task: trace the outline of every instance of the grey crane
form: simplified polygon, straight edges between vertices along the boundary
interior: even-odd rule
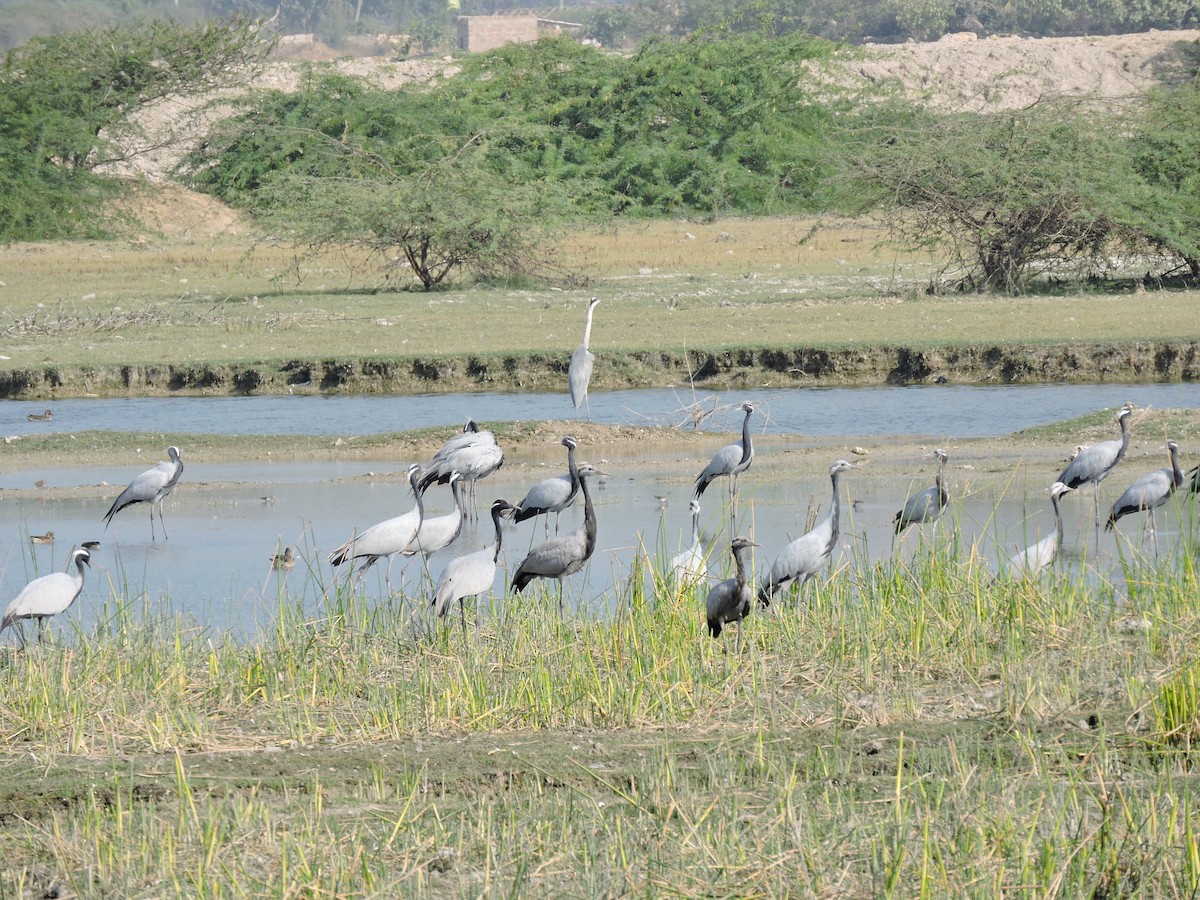
[[[70,557],[68,567],[74,562],[76,573],[57,572],[42,576],[28,583],[9,604],[0,622],[0,632],[21,620],[33,618],[38,620],[40,642],[46,618],[62,612],[70,607],[82,590],[84,582],[84,565],[91,566],[91,552],[82,547],[73,551]],[[18,629],[22,646],[25,639]]]
[[[695,479],[695,497],[699,499],[711,482],[720,477],[728,476],[731,502],[736,498],[738,476],[749,468],[753,460],[754,452],[749,426],[750,415],[756,410],[754,404],[744,400],[738,407],[745,412],[742,428],[742,436],[740,442],[727,445],[716,452],[708,464]]]
[[[547,515],[552,512],[556,515],[556,535],[558,531],[558,521],[561,511],[569,507],[575,500],[579,490],[579,478],[575,455],[578,445],[575,438],[568,436],[560,439],[560,444],[567,448],[568,460],[568,473],[542,480],[531,488],[517,507],[518,511],[514,517],[515,522],[521,522],[539,515]],[[548,517],[545,527],[548,535]]]
[[[840,512],[839,481],[842,473],[859,467],[845,460],[838,460],[830,466],[829,473],[832,484],[832,498],[829,512],[809,531],[786,546],[776,558],[765,581],[761,584],[758,595],[760,602],[765,606],[769,605],[775,594],[792,583],[803,584],[817,575],[829,560],[838,541]]]
[[[945,449],[937,448],[930,455],[940,460],[934,486],[926,489],[908,498],[902,510],[898,511],[893,520],[895,534],[900,534],[911,525],[935,522],[940,518],[948,502],[949,497],[944,485],[944,471],[948,457]]]
[[[491,505],[491,514],[495,530],[494,543],[482,549],[450,560],[440,576],[431,602],[438,617],[446,617],[452,604],[456,599],[459,603],[464,639],[466,635],[465,598],[477,595],[492,588],[502,545],[503,518],[515,511],[516,507],[502,499],[498,499]]]
[[[434,483],[447,484],[452,473],[457,472],[462,478],[470,496],[473,518],[477,518],[476,482],[498,470],[503,465],[503,453],[491,431],[463,432],[446,444],[454,444],[448,450],[445,445],[425,468],[419,484],[419,491],[423,492]]]
[[[403,552],[404,557],[412,557],[421,554],[427,568],[429,557],[434,553],[450,545],[461,535],[464,518],[462,490],[464,483],[459,473],[451,473],[450,484],[454,506],[454,510],[450,513],[439,516],[422,518],[418,531]]]
[[[578,418],[580,405],[585,405],[589,422],[590,420],[590,405],[587,401],[588,389],[594,365],[594,356],[589,348],[594,309],[601,300],[597,297],[592,297],[588,305],[585,329],[582,343],[572,353],[568,367],[568,381],[570,394],[575,410],[576,418]]]
[[[1165,504],[1184,482],[1184,475],[1180,468],[1178,460],[1178,445],[1173,439],[1166,442],[1171,466],[1152,471],[1135,480],[1114,503],[1104,529],[1112,530],[1119,519],[1129,514],[1143,510],[1147,512],[1147,523],[1152,537],[1155,555],[1158,553],[1155,517],[1155,509]]]
[[[679,585],[693,585],[704,580],[708,576],[705,552],[701,542],[700,523],[701,506],[698,500],[693,499],[689,505],[692,521],[692,542],[690,546],[673,557],[670,562],[669,575]]]
[[[581,569],[594,552],[597,539],[597,521],[589,487],[588,480],[591,476],[605,474],[590,464],[584,463],[578,467],[580,486],[584,499],[584,523],[580,528],[568,534],[549,539],[531,550],[521,562],[513,576],[512,588],[519,593],[535,578],[552,578],[558,581],[559,605],[560,615],[563,610],[563,579]]]
[[[135,477],[116,499],[103,518],[106,528],[116,514],[131,505],[147,501],[150,505],[150,522],[152,530],[152,541],[155,541],[154,520],[154,508],[158,508],[160,523],[164,532],[164,541],[168,538],[162,514],[162,502],[172,492],[184,469],[181,459],[181,452],[178,447],[173,446],[166,448],[170,461],[161,461],[154,466]]]
[[[1050,494],[1055,520],[1055,528],[1054,532],[1013,555],[1008,561],[1009,571],[1017,573],[1023,578],[1031,579],[1053,563],[1063,542],[1063,522],[1060,507],[1060,499],[1062,495],[1075,489],[1060,481],[1054,483],[1050,490]]]
[[[740,653],[741,637],[741,621],[749,614],[753,600],[753,592],[747,583],[745,555],[748,549],[759,545],[740,535],[730,543],[736,569],[735,578],[726,579],[713,586],[706,598],[707,627],[712,638],[720,638],[726,625],[739,623],[736,651]]]
[[[414,508],[399,516],[383,521],[354,536],[331,553],[327,560],[335,567],[349,561],[364,559],[355,581],[355,585],[379,558],[388,558],[386,586],[390,596],[391,591],[390,574],[393,558],[407,548],[419,530],[423,516],[423,505],[421,493],[417,488],[422,469],[414,463],[407,471],[408,480],[415,499]]]
[[[1127,403],[1119,410],[1118,419],[1121,430],[1121,438],[1101,442],[1080,450],[1062,471],[1057,481],[1072,489],[1078,489],[1088,484],[1093,485],[1095,509],[1095,523],[1098,531],[1100,523],[1099,485],[1126,454],[1129,442],[1129,434],[1127,421],[1134,410]]]

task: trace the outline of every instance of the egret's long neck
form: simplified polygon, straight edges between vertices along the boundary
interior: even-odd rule
[[[590,304],[587,313],[585,329],[583,340],[583,347],[586,349],[589,345],[593,321],[593,316],[595,304]]]

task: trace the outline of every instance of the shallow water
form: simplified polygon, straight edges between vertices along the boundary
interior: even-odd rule
[[[65,498],[0,504],[0,600],[7,603],[31,577],[61,569],[72,545],[95,538],[104,541],[82,599],[59,624],[88,631],[112,595],[145,599],[152,609],[182,614],[206,628],[252,637],[272,622],[284,582],[286,592],[316,616],[335,574],[324,558],[355,532],[411,508],[403,464],[393,460],[292,463],[259,462],[187,466],[183,486],[164,505],[170,539],[151,542],[147,508],[126,509],[105,532],[101,517],[124,484],[163,455],[158,446],[144,448],[143,463],[82,468],[30,469],[0,475],[0,488],[28,487],[40,478],[49,486],[110,484],[103,499]],[[1140,385],[762,389],[708,398],[728,410],[706,421],[705,428],[738,429],[742,415],[732,409],[744,395],[765,403],[765,431],[809,437],[900,435],[971,437],[997,435],[1130,401],[1148,407],[1193,407],[1200,396],[1196,385]],[[280,397],[65,401],[51,404],[56,414],[50,423],[25,422],[26,411],[39,411],[45,404],[9,403],[0,412],[24,430],[156,429],[168,439],[186,433],[348,434],[512,418],[570,417],[566,395],[473,394],[418,397]],[[691,541],[687,508],[693,478],[708,459],[699,455],[645,469],[636,449],[610,452],[602,467],[609,473],[596,493],[600,540],[590,566],[566,582],[568,604],[601,612],[613,603],[640,547],[664,560]],[[957,497],[940,530],[957,527],[964,545],[976,544],[994,566],[1053,527],[1046,487],[1056,472],[1029,471],[997,497],[986,492]],[[755,571],[764,572],[780,549],[829,507],[829,481],[821,466],[783,482],[759,476],[760,467],[743,477],[738,531],[758,541]],[[933,464],[914,460],[913,479],[886,479],[855,471],[844,476],[843,540],[833,564],[862,568],[893,553],[891,519],[908,494],[931,484]],[[1067,568],[1086,566],[1089,579],[1120,581],[1117,536],[1093,531],[1091,491],[1065,498]],[[548,468],[522,471],[510,465],[479,485],[483,522],[469,524],[457,543],[435,555],[429,566],[435,579],[449,558],[481,547],[492,538],[485,506],[498,495],[517,502],[537,479],[557,474],[561,463],[552,456]],[[673,424],[687,399],[670,391],[625,391],[593,395],[592,418],[607,422]],[[704,527],[715,573],[727,573],[730,532],[724,484],[717,483],[704,497]],[[1161,511],[1159,540],[1164,548],[1196,543],[1193,500]],[[507,530],[505,557],[510,570],[545,532],[540,519]],[[1127,464],[1104,485],[1103,509],[1140,473]],[[274,573],[268,560],[286,545],[299,548],[300,562],[290,572]],[[406,594],[423,599],[432,591],[416,562],[404,580]],[[385,594],[382,562],[364,579],[363,590],[376,598]],[[450,509],[448,488],[432,488],[427,496],[431,516]],[[948,478],[952,494],[969,476],[953,467],[971,461],[953,458]],[[912,554],[923,537],[912,528],[896,553]],[[1138,546],[1141,523],[1130,516],[1119,528]],[[54,530],[56,544],[31,547],[28,535]],[[563,531],[577,527],[583,515],[580,505],[563,515]],[[202,492],[185,489],[197,482],[214,486]],[[404,560],[395,561],[393,575],[398,584]]]
[[[252,638],[270,625],[280,598],[280,580],[312,616],[321,614],[322,594],[336,574],[324,560],[332,549],[362,529],[411,507],[402,468],[393,463],[359,463],[361,478],[337,481],[316,477],[312,465],[272,467],[273,482],[226,483],[200,492],[177,491],[164,505],[169,540],[151,543],[147,507],[133,507],[117,516],[106,533],[100,521],[111,499],[67,499],[0,505],[0,532],[10,536],[0,552],[0,597],[9,600],[29,578],[62,568],[72,545],[95,538],[103,542],[82,598],[58,624],[61,632],[76,625],[86,633],[113,592],[135,601],[142,596],[153,610],[181,614],[206,628]],[[566,582],[567,605],[602,612],[615,602],[614,584],[627,580],[638,547],[666,558],[691,542],[687,503],[698,462],[645,474],[629,463],[609,464],[596,497],[600,541],[589,567]],[[957,527],[965,544],[976,543],[993,564],[1047,533],[1053,522],[1043,473],[1032,472],[1029,484],[1011,485],[1003,498],[982,493],[956,500],[938,529]],[[810,515],[823,514],[829,503],[829,480],[823,473],[807,472],[779,488],[756,480],[753,468],[742,479],[739,531],[760,542],[754,569],[762,573],[787,541],[803,532]],[[886,479],[855,471],[843,476],[843,539],[833,564],[859,569],[892,554],[891,519],[909,491],[926,487],[933,469],[922,480]],[[1064,499],[1067,522],[1065,566],[1078,569],[1086,555],[1089,579],[1120,581],[1115,535],[1103,533],[1095,550],[1090,490]],[[715,571],[727,575],[729,535],[724,486],[718,483],[705,495],[703,523]],[[554,472],[507,472],[503,469],[478,487],[482,506],[498,495],[518,501],[533,482]],[[485,509],[482,522],[469,524],[457,543],[435,555],[429,564],[435,579],[449,558],[484,546],[493,534]],[[510,572],[545,529],[541,519],[506,529],[505,556]],[[1159,539],[1164,549],[1179,545],[1181,528],[1196,532],[1187,505],[1159,511]],[[269,559],[286,545],[299,548],[300,562],[289,572],[273,573]],[[409,568],[404,590],[411,597],[428,598],[419,561]],[[371,597],[385,597],[383,561],[364,578],[362,590]],[[449,489],[435,486],[427,494],[429,515],[449,510]],[[909,557],[932,532],[910,529],[897,552]],[[561,517],[564,532],[581,524],[583,507],[579,504]],[[54,546],[31,546],[27,536],[49,530],[57,534]],[[1141,523],[1130,516],[1120,526],[1137,544]],[[1132,470],[1103,492],[1109,504]],[[398,585],[404,560],[396,559],[392,578]],[[656,495],[667,495],[670,504],[661,507]],[[952,491],[960,477],[950,472]]]
[[[848,388],[759,388],[717,395],[701,390],[632,390],[595,393],[590,396],[591,419],[600,423],[677,426],[691,421],[683,409],[698,400],[705,411],[719,404],[725,410],[701,423],[702,430],[740,429],[741,415],[734,407],[744,398],[762,402],[764,415],[755,417],[754,427],[775,434],[801,434],[814,437],[899,435],[987,437],[1074,417],[1127,402],[1159,408],[1200,406],[1200,385],[1183,383],[1088,385],[1071,384],[970,386],[948,385]],[[405,396],[338,396],[186,397],[54,401],[50,402],[8,401],[0,406],[0,429],[5,435],[100,430],[160,432],[167,443],[184,434],[323,434],[345,436],[461,424],[471,417],[483,422],[570,419],[575,414],[566,393],[473,393]],[[54,414],[49,422],[28,422],[27,413],[39,414],[48,407]]]

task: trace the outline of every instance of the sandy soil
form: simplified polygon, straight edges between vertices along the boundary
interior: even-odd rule
[[[866,46],[848,51],[837,61],[833,77],[844,84],[898,80],[912,98],[943,110],[995,110],[1024,107],[1052,94],[1087,97],[1106,103],[1121,103],[1158,84],[1175,82],[1181,75],[1184,48],[1200,40],[1200,30],[1093,37],[1032,39],[998,36],[977,41],[971,33],[948,35],[937,42]],[[138,123],[143,138],[126,148],[127,159],[114,170],[125,176],[145,179],[153,188],[143,192],[134,207],[147,228],[165,236],[189,237],[236,232],[243,228],[236,214],[216,201],[167,183],[169,173],[212,123],[233,112],[235,100],[248,89],[296,90],[310,61],[326,62],[340,72],[388,89],[414,83],[428,84],[458,71],[454,57],[396,60],[387,56],[341,57],[317,41],[291,38],[278,58],[244,88],[207,98],[169,99],[141,112]]]

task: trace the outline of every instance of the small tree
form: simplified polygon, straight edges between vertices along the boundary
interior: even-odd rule
[[[555,228],[567,211],[569,199],[551,183],[521,183],[502,177],[488,160],[488,143],[477,137],[460,152],[414,174],[399,174],[379,160],[373,176],[347,178],[283,175],[264,188],[261,199],[266,205],[263,223],[310,249],[356,247],[379,261],[390,279],[396,271],[408,273],[428,291],[457,273],[483,279],[539,276],[563,271],[553,258]]]
[[[905,247],[930,250],[940,260],[966,271],[961,283],[982,290],[1017,291],[1032,278],[1051,270],[1088,269],[1099,265],[1114,238],[1125,239],[1117,215],[1118,182],[1129,177],[1128,151],[1109,122],[1094,111],[1087,117],[1072,105],[1045,102],[1028,109],[1000,114],[939,117],[917,113],[913,127],[874,134],[852,164],[855,188],[864,191],[869,206],[879,210],[892,240]]]

